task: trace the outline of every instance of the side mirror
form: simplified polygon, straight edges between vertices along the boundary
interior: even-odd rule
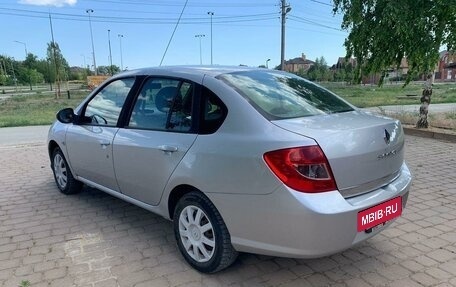
[[[71,123],[74,121],[75,117],[74,110],[71,108],[67,108],[60,110],[56,115],[57,120],[62,123]]]

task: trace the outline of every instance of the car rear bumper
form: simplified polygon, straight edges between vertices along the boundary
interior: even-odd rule
[[[351,247],[377,234],[389,225],[394,219],[379,229],[357,232],[357,218],[358,212],[397,197],[402,197],[402,208],[405,208],[412,177],[407,166],[402,164],[400,176],[386,186],[362,195],[347,199],[337,191],[314,194],[307,194],[295,191],[283,186],[271,194],[263,195],[222,194],[208,193],[207,196],[214,202],[222,216],[230,232],[233,246],[237,251],[263,254],[267,255],[300,258],[312,258],[333,254]]]

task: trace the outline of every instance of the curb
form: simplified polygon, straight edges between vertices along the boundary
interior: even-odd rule
[[[456,134],[451,134],[433,131],[423,129],[419,129],[408,127],[403,126],[403,129],[406,135],[418,136],[419,137],[430,138],[451,142],[456,143]]]

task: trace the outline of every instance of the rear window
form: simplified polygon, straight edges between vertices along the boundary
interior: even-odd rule
[[[216,77],[228,84],[244,97],[262,114],[267,118],[272,120],[292,118],[353,111],[352,107],[333,93],[309,81],[292,74],[265,70],[263,71],[246,71],[223,74]]]

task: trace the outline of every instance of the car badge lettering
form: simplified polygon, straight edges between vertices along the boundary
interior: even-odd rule
[[[393,151],[386,152],[382,154],[380,154],[376,157],[379,159],[383,159],[393,156],[397,154],[397,150],[391,150]]]
[[[385,143],[388,145],[390,144],[390,140],[391,136],[389,132],[388,132],[385,128],[384,133],[385,131],[384,136],[385,134],[384,139]]]

